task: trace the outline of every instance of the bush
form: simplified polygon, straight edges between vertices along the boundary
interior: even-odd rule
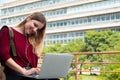
[[[104,80],[120,80],[120,73],[116,71],[120,71],[120,68],[114,70],[112,70],[117,72],[105,74],[105,78],[107,79]]]

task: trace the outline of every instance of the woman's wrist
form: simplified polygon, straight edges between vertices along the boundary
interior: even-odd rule
[[[22,68],[21,73],[22,74],[25,76],[27,76],[27,70],[24,68]]]

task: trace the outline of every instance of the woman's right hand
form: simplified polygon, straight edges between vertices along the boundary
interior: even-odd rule
[[[40,68],[32,68],[28,70],[27,70],[19,65],[11,58],[9,58],[6,62],[6,64],[7,66],[15,71],[20,73],[24,75],[24,76],[28,76],[32,74],[39,74],[40,72]]]
[[[32,74],[39,74],[40,73],[40,69],[38,68],[32,68],[28,70],[27,71],[24,67],[22,75],[23,74],[24,76],[28,76]]]

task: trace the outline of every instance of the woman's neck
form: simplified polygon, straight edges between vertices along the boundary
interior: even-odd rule
[[[22,27],[16,26],[18,27],[14,27],[15,30],[24,35],[25,35],[24,27],[20,26]]]

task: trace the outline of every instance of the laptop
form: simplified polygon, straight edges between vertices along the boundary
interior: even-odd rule
[[[67,75],[68,70],[69,72],[70,67],[73,57],[73,55],[69,54],[45,54],[44,58],[43,59],[43,63],[40,69],[40,74],[38,75],[32,75],[28,77],[31,78],[40,79],[44,79],[59,78],[65,78]]]

